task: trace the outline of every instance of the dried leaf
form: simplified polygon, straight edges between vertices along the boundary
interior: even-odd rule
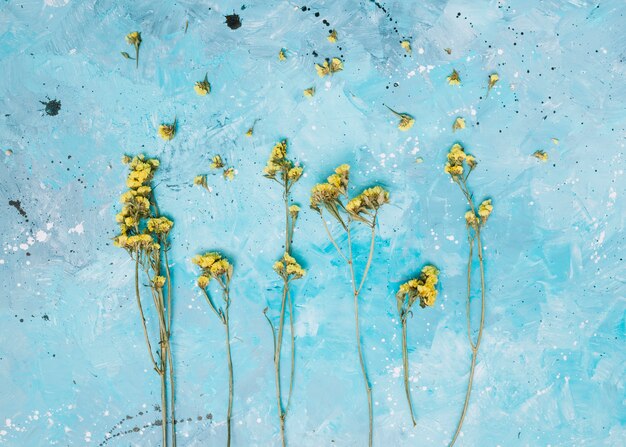
[[[452,52],[452,49],[450,48],[445,48],[444,50],[449,56]]]

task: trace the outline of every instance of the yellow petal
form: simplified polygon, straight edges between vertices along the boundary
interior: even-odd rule
[[[452,127],[453,131],[464,129],[465,129],[466,125],[464,118],[460,117],[457,117],[454,122]]]
[[[333,29],[330,33],[327,39],[329,42],[334,43],[338,40],[338,38],[336,30]]]
[[[332,58],[330,65],[330,69],[331,73],[334,73],[343,70],[344,66],[342,61],[338,58]]]
[[[554,143],[552,144],[559,145],[559,140],[556,138],[551,138],[551,141]]]
[[[308,88],[303,91],[303,95],[306,97],[313,97],[315,94],[315,87],[312,87]]]
[[[532,155],[536,158],[544,162],[546,162],[548,159],[548,155],[545,151],[541,150],[536,150]]]
[[[279,61],[283,61],[286,60],[286,48],[285,50],[284,48],[280,50],[278,56]]]
[[[407,40],[405,40],[400,43],[402,47],[403,48],[404,48],[407,53],[410,54],[412,51],[411,45],[409,41]]]
[[[458,72],[455,70],[453,70],[451,74],[447,77],[447,82],[448,80],[449,85],[460,85],[461,81]]]
[[[499,80],[499,76],[497,73],[493,73],[489,75],[489,79],[488,88],[489,90],[495,86],[495,85]]]

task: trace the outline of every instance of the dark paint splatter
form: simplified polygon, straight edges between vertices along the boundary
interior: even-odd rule
[[[47,102],[41,101],[39,102],[44,105],[45,105],[45,113],[50,116],[57,116],[61,108],[61,103],[60,101],[56,99],[50,100],[50,98],[49,97]]]
[[[234,13],[233,14],[225,16],[226,18],[226,22],[225,22],[230,29],[235,30],[241,27],[242,23],[239,15],[238,15]]]
[[[21,216],[25,218],[26,222],[28,222],[28,216],[26,212],[21,206],[21,201],[19,200],[9,200],[8,204],[16,209]]]

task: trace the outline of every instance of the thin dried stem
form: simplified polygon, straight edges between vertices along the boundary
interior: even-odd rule
[[[416,422],[414,414],[412,401],[410,389],[409,384],[409,364],[408,360],[407,337],[407,327],[406,318],[404,315],[402,318],[402,346],[403,358],[404,380],[405,390],[408,404],[410,411],[411,418],[414,426],[416,426]]]

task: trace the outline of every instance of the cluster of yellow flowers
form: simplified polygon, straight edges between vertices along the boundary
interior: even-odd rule
[[[197,285],[202,288],[206,288],[212,278],[224,283],[229,282],[231,277],[232,277],[233,267],[227,258],[218,252],[208,252],[201,255],[197,255],[192,258],[192,262],[203,270],[197,281]]]
[[[159,165],[158,159],[148,159],[141,154],[131,159],[128,155],[122,158],[122,162],[128,165],[130,170],[126,182],[129,190],[123,193],[120,198],[123,208],[116,216],[116,221],[120,227],[120,234],[114,238],[114,245],[135,251],[140,250],[159,250],[160,246],[155,240],[154,235],[158,239],[167,235],[173,226],[173,222],[165,217],[151,218],[151,205],[150,196],[153,190],[149,185]]]
[[[315,185],[312,189],[310,204],[311,208],[319,212],[320,210],[320,205],[325,205],[334,204],[341,195],[347,196],[347,189],[349,181],[349,177],[350,165],[346,164],[342,164],[335,169],[335,173],[329,176],[326,183],[322,183]]]
[[[419,276],[404,283],[400,286],[396,296],[398,309],[402,317],[406,314],[414,303],[419,299],[420,303],[420,307],[433,306],[436,300],[437,294],[436,286],[438,282],[439,272],[437,268],[431,265],[426,265],[422,270]]]
[[[324,77],[328,75],[331,75],[339,71],[342,71],[344,67],[343,63],[340,58],[335,57],[330,60],[325,59],[322,65],[316,64],[315,65],[316,70],[319,77]]]
[[[463,175],[465,169],[464,166],[466,162],[469,167],[470,171],[477,165],[476,159],[471,155],[465,153],[463,148],[460,144],[456,143],[451,148],[447,156],[447,162],[445,166],[444,171],[449,174],[454,178]]]
[[[306,273],[305,271],[297,261],[294,257],[285,252],[282,258],[278,261],[274,263],[273,268],[285,281],[292,279],[299,279],[303,277]]]
[[[359,195],[349,201],[346,206],[346,210],[354,217],[358,217],[362,214],[370,214],[370,211],[376,211],[383,205],[389,202],[389,193],[380,186],[375,186],[365,190]]]
[[[287,158],[287,140],[282,140],[274,145],[266,166],[264,168],[264,176],[268,178],[276,180],[285,185],[289,185],[298,181],[301,177],[303,172],[303,168],[299,166],[294,166],[293,162]]]

